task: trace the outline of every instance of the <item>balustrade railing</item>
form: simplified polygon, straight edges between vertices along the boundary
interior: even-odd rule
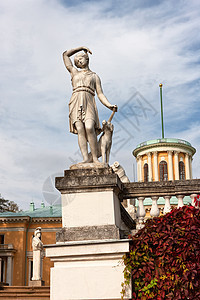
[[[1,249],[5,250],[9,249],[13,249],[13,245],[11,244],[0,244],[0,250],[3,250]]]
[[[177,208],[182,207],[184,204],[183,200],[185,196],[189,196],[191,200],[190,201],[193,206],[199,207],[199,201],[197,204],[196,198],[200,192],[200,179],[194,179],[192,180],[177,181],[155,182],[150,182],[146,183],[142,182],[124,183],[123,186],[123,191],[120,196],[122,199],[138,199],[138,204],[137,208],[133,205],[136,201],[129,200],[127,210],[131,212],[132,211],[136,211],[136,221],[138,229],[142,227],[146,216],[146,210],[144,204],[145,198],[151,198],[152,202],[150,209],[150,217],[158,217],[161,211],[158,204],[158,199],[162,197],[164,200],[164,209],[162,209],[163,215],[171,211],[171,205],[170,200],[174,195],[177,199]]]

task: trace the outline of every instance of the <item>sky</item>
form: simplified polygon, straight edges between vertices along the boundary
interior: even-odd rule
[[[68,106],[72,91],[70,77],[62,62],[62,54],[65,50],[81,46],[89,47],[93,53],[90,57],[90,69],[100,76],[104,92],[111,103],[118,105],[119,110],[113,118],[114,132],[110,164],[117,160],[122,165],[131,181],[136,180],[136,163],[132,152],[139,143],[152,139],[161,138],[160,101],[159,83],[163,84],[164,117],[165,137],[179,138],[189,141],[197,151],[193,160],[193,178],[200,178],[200,121],[199,117],[200,109],[200,37],[199,33],[200,21],[200,2],[196,0],[166,0],[161,1],[133,0],[72,1],[56,0],[1,0],[0,5],[0,123],[0,193],[5,198],[16,202],[21,209],[27,210],[32,200],[38,208],[43,200],[46,205],[57,204],[60,198],[54,187],[54,177],[59,176],[74,163],[81,161],[76,135],[69,133]],[[96,99],[100,120],[108,119],[111,112]]]

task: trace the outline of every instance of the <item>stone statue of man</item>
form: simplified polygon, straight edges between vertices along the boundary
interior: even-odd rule
[[[43,248],[43,244],[41,240],[41,227],[37,227],[34,232],[34,235],[32,240],[33,256],[33,275],[32,280],[42,280],[42,258]]]
[[[63,57],[64,63],[71,76],[72,84],[73,89],[72,96],[69,103],[69,114],[70,132],[78,134],[78,141],[79,145],[83,158],[83,163],[91,162],[88,156],[88,146],[87,141],[89,144],[92,156],[92,163],[99,163],[97,155],[97,136],[101,131],[101,129],[97,109],[94,96],[96,91],[98,97],[102,104],[111,110],[117,111],[117,105],[112,105],[105,96],[102,89],[100,79],[98,75],[89,69],[89,60],[88,51],[91,55],[93,53],[86,47],[79,47],[74,49],[68,50],[63,53]],[[75,56],[74,61],[75,66],[74,67],[70,58],[70,57],[77,53],[79,53]],[[83,50],[85,52],[79,52]]]

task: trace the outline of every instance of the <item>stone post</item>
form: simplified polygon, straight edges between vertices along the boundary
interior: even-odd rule
[[[146,214],[145,208],[143,202],[145,198],[146,197],[138,197],[138,207],[136,215],[138,219],[137,229],[139,229],[143,227],[144,218]]]
[[[170,200],[171,196],[164,196],[165,201],[164,212],[163,210],[164,214],[165,214],[171,211],[171,209]]]
[[[158,170],[158,152],[156,151],[153,152],[154,156],[154,181],[159,181]]]
[[[178,200],[178,204],[177,208],[179,208],[183,206],[184,206],[183,201],[184,195],[178,195],[176,196]]]
[[[173,180],[173,166],[172,155],[173,151],[168,151],[168,168],[169,176],[169,180]]]
[[[150,211],[150,215],[153,217],[158,217],[160,213],[160,211],[157,204],[157,201],[159,197],[155,196],[153,196],[152,198],[151,196],[152,202],[152,206]]]
[[[191,204],[193,206],[195,206],[194,199],[196,196],[197,198],[197,194],[191,194],[190,197],[192,201]]]

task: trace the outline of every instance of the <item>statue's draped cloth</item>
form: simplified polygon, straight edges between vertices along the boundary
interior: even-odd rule
[[[77,134],[77,131],[74,123],[81,120],[84,124],[86,120],[90,119],[94,120],[95,124],[95,129],[98,135],[101,129],[95,99],[94,97],[95,95],[96,74],[89,70],[85,71],[78,71],[72,78],[72,83],[73,91],[72,96],[69,103],[69,118],[70,132]]]

